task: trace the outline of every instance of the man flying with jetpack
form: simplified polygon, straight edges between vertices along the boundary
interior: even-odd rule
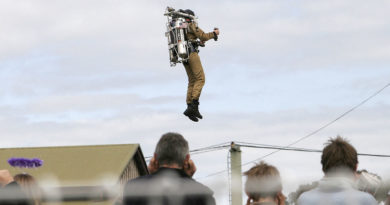
[[[165,15],[169,16],[169,14],[174,13],[173,18],[168,20],[168,30],[167,35],[169,43],[174,39],[178,42],[172,46],[170,50],[171,66],[176,64],[176,62],[182,62],[185,68],[188,78],[188,84],[186,101],[187,107],[183,114],[193,121],[197,122],[198,120],[203,118],[199,111],[199,100],[202,89],[205,83],[205,76],[198,52],[199,46],[204,47],[204,42],[211,39],[217,40],[220,32],[218,28],[214,28],[213,32],[206,33],[201,29],[199,28],[195,19],[195,13],[189,9],[176,11],[168,6],[167,11],[171,13],[166,13]],[[172,36],[171,34],[174,29],[169,25],[173,25],[177,28],[183,28],[184,39],[186,43],[182,45],[180,32],[175,32],[176,36]],[[179,18],[175,18],[179,16],[184,18],[185,22],[176,23],[181,19]]]

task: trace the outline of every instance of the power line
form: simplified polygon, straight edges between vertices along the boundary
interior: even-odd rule
[[[229,147],[230,146],[230,142],[223,142],[225,143],[215,144],[217,145],[212,145],[207,147],[195,149],[190,151],[191,154],[194,153],[210,150],[216,149]]]
[[[220,150],[225,149],[230,146],[226,145],[226,146],[214,147],[216,148],[200,151],[194,152],[190,151],[191,156],[205,153],[209,152],[216,151]],[[146,162],[150,161],[153,156],[147,156],[149,157],[145,157],[145,161],[148,161]]]
[[[298,151],[313,152],[317,152],[321,150],[313,149],[304,148],[292,147],[287,147],[274,145],[258,144],[254,143],[240,142],[235,142],[235,144],[239,145],[242,147],[255,148],[272,149],[285,150]]]
[[[303,137],[302,137],[295,141],[283,147],[284,148],[288,148],[316,134],[322,130],[328,127],[345,116],[361,106],[376,96],[388,87],[390,86],[390,82],[383,87],[367,98],[365,99],[361,102],[345,112],[338,117],[314,131]],[[281,151],[281,149],[277,149],[277,150],[271,152],[261,157],[254,160],[252,160],[241,165],[242,166],[244,166],[254,162],[257,161],[261,160],[267,157],[280,151]],[[213,173],[200,178],[199,179],[207,178],[213,176],[221,174],[227,171],[228,170],[224,170],[216,172]],[[363,156],[378,156],[380,155],[375,155],[367,154]]]
[[[299,139],[291,143],[284,147],[286,148],[296,144],[310,137],[324,129],[328,127],[345,116],[364,104],[371,99],[376,96],[388,87],[390,86],[390,82],[383,87],[358,104],[342,114],[338,117],[326,124],[318,129]],[[242,164],[242,166],[245,166],[246,165],[265,158],[271,155],[280,151],[281,150],[277,150],[275,151],[274,151],[257,159],[249,161],[249,162]]]
[[[206,147],[196,149],[192,150],[189,151],[191,155],[195,155],[218,150],[224,149],[230,146],[230,142],[223,142],[225,143],[221,143],[213,145]],[[145,157],[146,162],[147,161],[150,161],[153,156],[149,156]]]
[[[245,145],[241,145],[237,143],[240,147],[255,148],[267,149],[280,150],[290,151],[307,152],[322,152],[322,150],[316,150],[300,148],[294,148],[288,147],[290,148],[279,147],[265,146],[261,146]]]
[[[206,150],[199,152],[190,153],[191,155],[191,156],[199,154],[207,153],[208,152],[217,151],[228,148],[230,146],[220,146],[222,147],[217,147],[213,149],[207,150]]]
[[[322,153],[322,150],[316,149],[309,149],[303,148],[289,147],[287,148],[278,146],[268,145],[254,146],[256,145],[248,145],[237,143],[235,143],[241,147],[253,148],[270,149],[282,150],[289,151],[308,152]],[[390,158],[390,155],[376,154],[358,153],[357,154],[357,155],[362,156],[377,157]]]
[[[279,151],[281,150],[290,151],[306,152],[313,153],[322,153],[322,150],[316,149],[301,148],[295,147],[286,147],[273,145],[259,144],[243,142],[235,142],[235,144],[241,147],[251,148],[266,149],[273,149]],[[390,158],[390,155],[377,154],[357,153],[357,155],[362,156],[375,157]],[[198,180],[221,174],[227,171],[229,175],[229,169],[226,170],[224,170],[207,175],[203,177],[197,178]],[[273,153],[277,151],[274,151],[270,153]],[[270,155],[269,153],[268,156]],[[230,166],[229,164],[228,167]]]

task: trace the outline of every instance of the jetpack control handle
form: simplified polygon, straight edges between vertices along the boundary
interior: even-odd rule
[[[216,27],[214,27],[214,41],[217,41],[218,40],[218,36],[215,32],[215,30],[220,30]]]

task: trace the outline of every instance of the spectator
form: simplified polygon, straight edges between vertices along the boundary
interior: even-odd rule
[[[128,182],[124,189],[124,204],[127,205],[215,205],[215,200],[213,196],[213,192],[207,187],[195,181],[192,177],[196,170],[196,168],[193,162],[190,158],[188,144],[181,134],[173,133],[167,133],[162,136],[157,144],[153,158],[152,158],[148,167],[151,174],[134,179]]]
[[[20,187],[14,180],[14,179],[8,170],[0,170],[0,204],[3,205],[31,205],[30,201],[29,200],[28,201],[26,196],[22,191]]]
[[[321,158],[322,169],[325,175],[319,182],[319,186],[314,189],[304,193],[298,198],[298,205],[316,205],[320,204],[335,205],[371,205],[378,204],[372,195],[355,189],[354,184],[354,176],[355,178],[358,162],[357,153],[354,147],[344,139],[338,136],[336,139],[330,139],[323,150]]]
[[[273,166],[267,164],[262,162],[256,165],[243,174],[247,176],[247,180],[245,184],[245,191],[248,197],[247,201],[247,205],[285,205],[285,197],[282,193],[282,187],[280,175],[277,169]]]
[[[41,202],[42,194],[41,190],[33,176],[32,176],[28,174],[18,174],[14,176],[14,180],[20,185],[22,190],[26,195],[27,197],[33,201],[33,205],[41,205]]]

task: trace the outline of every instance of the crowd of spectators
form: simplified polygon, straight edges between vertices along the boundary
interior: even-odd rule
[[[337,137],[329,140],[323,150],[321,158],[322,170],[324,174],[323,178],[309,186],[306,186],[293,196],[295,200],[287,200],[282,191],[282,182],[280,174],[277,168],[264,162],[257,164],[243,174],[247,177],[244,190],[247,196],[247,205],[283,205],[287,204],[310,205],[372,205],[380,203],[374,197],[381,184],[381,178],[365,170],[357,171],[358,163],[358,157],[356,149],[345,139],[341,137]],[[129,181],[124,191],[124,205],[164,205],[175,204],[179,205],[190,204],[214,205],[215,201],[211,190],[205,186],[197,182],[191,178],[196,169],[194,164],[190,158],[187,141],[179,134],[175,133],[167,133],[161,138],[156,147],[155,153],[150,163],[149,168],[152,174]]]
[[[284,194],[281,177],[277,168],[263,161],[257,164],[244,173],[246,179],[244,191],[247,196],[246,205],[285,205],[289,204],[308,205],[366,205],[383,204],[390,205],[390,199],[376,200],[375,196],[380,192],[382,181],[380,177],[365,170],[357,170],[358,164],[358,157],[356,149],[345,139],[341,137],[336,137],[328,141],[322,152],[321,161],[324,176],[319,180],[307,185],[301,185],[296,192],[291,193],[287,199]],[[206,186],[196,181],[192,177],[196,171],[196,167],[190,156],[188,142],[181,134],[169,132],[163,135],[157,143],[154,154],[148,166],[149,174],[128,181],[123,190],[123,200],[115,203],[126,205],[215,205],[214,192]],[[0,170],[0,205],[41,205],[42,193],[37,183],[31,175],[25,173],[12,176],[8,170]]]

